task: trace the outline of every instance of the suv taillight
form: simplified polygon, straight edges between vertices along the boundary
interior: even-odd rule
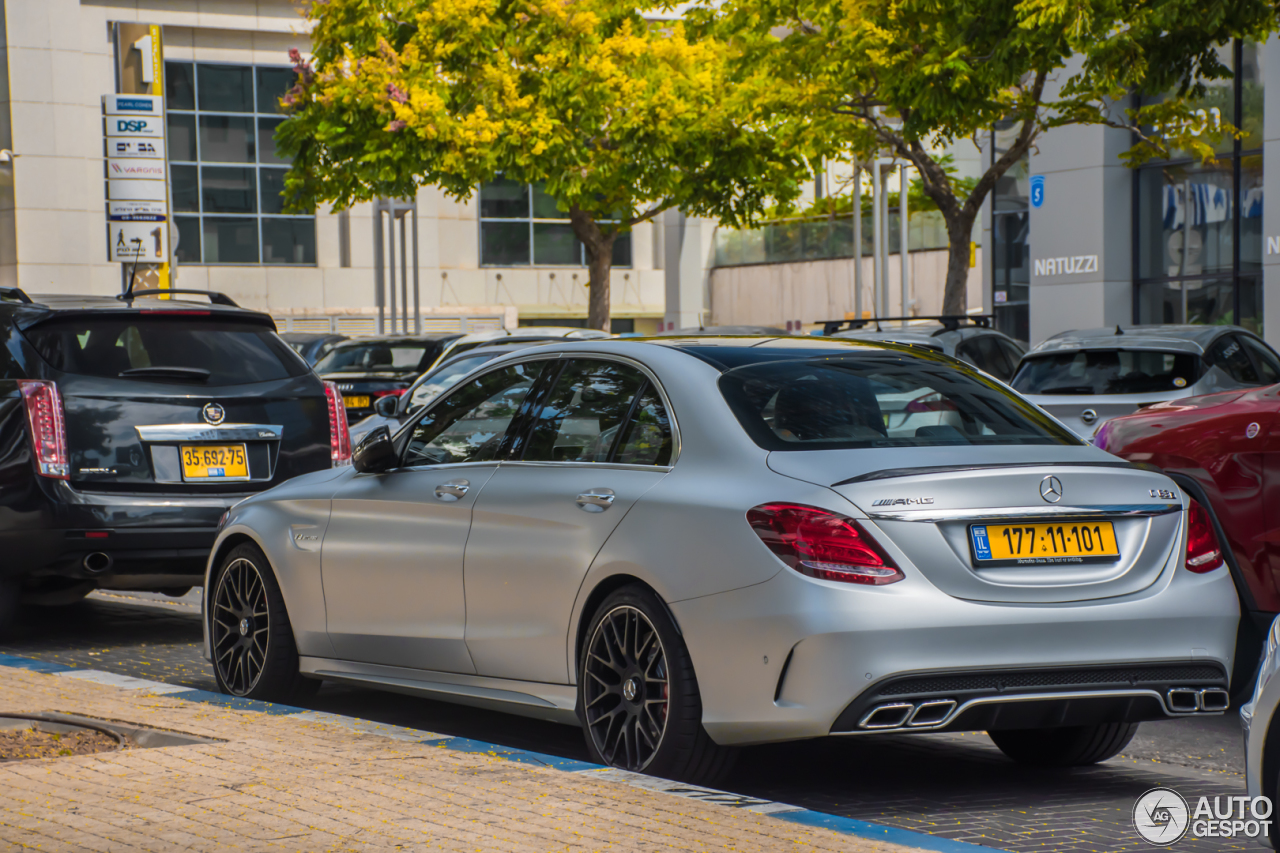
[[[747,519],[752,528],[768,548],[788,566],[805,575],[825,580],[875,585],[889,584],[904,579],[904,575],[856,521],[813,507],[784,503],[767,503],[748,510]]]
[[[22,394],[38,471],[41,476],[60,479],[69,479],[69,467],[63,407],[59,392],[55,383],[45,380],[27,380],[21,379],[17,381]]]
[[[1186,565],[1189,570],[1196,573],[1205,573],[1213,571],[1223,565],[1222,551],[1210,517],[1204,507],[1188,496],[1187,527],[1188,525],[1187,540]]]
[[[335,467],[351,464],[351,452],[350,439],[345,408],[342,398],[334,382],[325,381],[324,385],[327,399],[330,433],[332,465]]]

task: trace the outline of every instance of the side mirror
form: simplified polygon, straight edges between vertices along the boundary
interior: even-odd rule
[[[377,398],[373,407],[376,414],[386,418],[392,418],[395,416],[400,397],[392,394]]]
[[[396,464],[396,454],[390,431],[387,426],[379,426],[370,431],[360,443],[354,452],[352,462],[356,471],[363,473],[378,473],[388,470]]]

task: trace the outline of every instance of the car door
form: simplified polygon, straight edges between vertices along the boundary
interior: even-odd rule
[[[429,670],[470,673],[475,671],[464,642],[465,616],[463,556],[476,499],[498,467],[497,458],[515,414],[546,362],[533,361],[495,369],[467,382],[419,415],[404,437],[400,466],[388,472],[358,474],[333,497],[331,519],[322,548],[322,569],[329,635],[339,659]]]
[[[542,399],[533,404],[530,431],[487,484],[476,505],[466,552],[467,646],[479,675],[552,683],[569,683],[566,645],[571,609],[581,584],[597,552],[631,506],[664,477],[672,460],[675,441],[665,402],[654,379],[634,363],[602,358],[568,359]]]

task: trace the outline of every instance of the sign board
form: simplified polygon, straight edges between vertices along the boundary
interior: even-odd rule
[[[106,116],[106,136],[111,137],[142,137],[163,139],[165,132],[164,120],[162,116],[118,116]]]
[[[138,139],[117,137],[107,141],[107,156],[111,158],[127,158],[166,159],[165,139],[161,138],[148,138]]]
[[[108,242],[111,262],[163,264],[168,256],[168,226],[166,222],[109,222],[108,227]]]
[[[1045,199],[1045,177],[1040,175],[1030,177],[1030,203],[1033,208],[1039,208],[1043,206]]]
[[[164,202],[139,200],[129,201],[109,201],[107,205],[108,209],[108,220],[113,221],[165,221],[167,217],[167,207]]]
[[[124,94],[109,94],[103,96],[104,113],[109,116],[120,115],[141,115],[162,117],[164,113],[163,97],[152,95]]]
[[[166,161],[161,159],[153,159],[131,158],[125,159],[107,158],[107,176],[111,179],[128,178],[149,179],[162,181],[166,179]]]
[[[163,203],[167,201],[167,184],[162,181],[135,179],[108,179],[108,201],[129,200],[139,200],[154,201]]]

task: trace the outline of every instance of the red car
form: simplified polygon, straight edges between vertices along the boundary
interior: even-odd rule
[[[1165,473],[1208,512],[1240,595],[1242,615],[1232,682],[1235,694],[1247,689],[1270,623],[1280,610],[1280,384],[1265,387],[1231,391],[1161,403],[1105,423],[1094,437],[1094,444],[1139,466],[1156,468]]]

